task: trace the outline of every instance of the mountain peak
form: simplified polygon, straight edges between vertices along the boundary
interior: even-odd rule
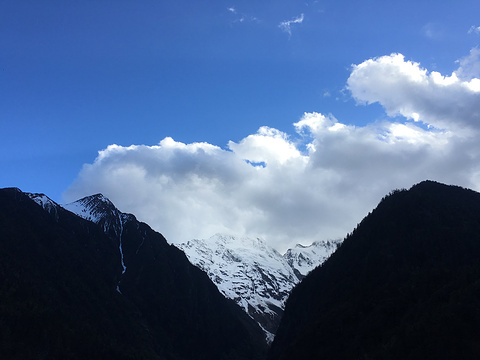
[[[97,193],[89,196],[87,196],[79,200],[90,199],[91,201],[95,201],[102,202],[108,204],[113,204],[110,200],[101,193]]]
[[[283,257],[287,260],[288,264],[293,268],[296,276],[301,280],[312,270],[323,263],[340,245],[343,240],[339,239],[337,240],[317,241],[308,246],[298,244],[293,248],[287,250]]]
[[[44,194],[42,193],[24,193],[45,210],[49,213],[53,213],[58,220],[58,211],[59,205]],[[21,190],[17,188],[13,189],[21,192]]]
[[[207,243],[216,243],[221,244],[228,245],[228,248],[233,248],[242,249],[246,248],[265,249],[269,248],[265,240],[258,237],[236,236],[218,233],[203,241]],[[269,251],[276,251],[270,248]]]
[[[98,194],[87,196],[76,201],[68,204],[63,205],[64,208],[87,220],[97,223],[99,223],[107,217],[110,216],[118,217],[119,211],[109,199],[102,194],[98,193]]]
[[[301,244],[297,244],[296,243],[295,248],[303,249],[309,247]]]
[[[4,191],[13,191],[23,193],[18,187],[7,187],[0,190]]]
[[[42,193],[24,193],[42,207],[45,207],[46,204],[49,204],[54,205],[52,204],[59,205],[49,198],[49,197]],[[20,192],[22,191],[17,188],[13,188],[16,190]]]
[[[247,312],[264,330],[268,341],[272,341],[282,313],[285,301],[294,285],[299,281],[293,270],[278,252],[272,248],[261,238],[239,237],[223,234],[216,234],[210,238],[201,240],[195,239],[176,246],[183,250],[192,263],[207,273],[223,295],[233,300]]]
[[[268,341],[272,340],[283,312],[283,308],[292,288],[311,270],[322,263],[337,247],[338,241],[324,242],[318,242],[308,246],[299,246],[290,250],[283,256],[270,246],[262,239],[257,237],[235,236],[218,233],[209,238],[202,240],[196,239],[176,245],[185,252],[190,261],[205,272],[217,286],[221,293],[233,300],[245,310],[264,329]]]

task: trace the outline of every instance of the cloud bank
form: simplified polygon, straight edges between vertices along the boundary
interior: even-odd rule
[[[184,144],[167,137],[154,146],[134,145],[127,147],[112,145],[101,151],[93,163],[84,165],[76,180],[64,194],[65,201],[73,201],[83,196],[101,192],[111,199],[122,211],[132,213],[165,235],[170,242],[180,242],[196,238],[206,238],[218,232],[261,237],[281,251],[297,243],[308,244],[315,240],[342,238],[392,189],[407,187],[426,179],[430,179],[480,190],[480,144],[478,138],[480,127],[480,79],[471,77],[478,67],[478,49],[473,49],[470,55],[459,61],[459,68],[449,76],[427,71],[416,62],[408,61],[400,53],[367,60],[353,67],[346,86],[359,104],[381,103],[390,118],[361,127],[343,123],[333,116],[314,112],[304,114],[295,124],[291,135],[267,126],[237,142],[230,141],[226,149],[206,143]]]

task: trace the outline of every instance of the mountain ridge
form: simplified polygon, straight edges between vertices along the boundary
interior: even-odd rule
[[[291,290],[309,271],[323,262],[336,248],[341,241],[315,242],[308,246],[297,244],[294,249],[288,249],[283,256],[259,238],[239,237],[223,234],[217,234],[206,240],[195,239],[183,244],[173,244],[186,254],[191,263],[206,273],[225,297],[234,301],[253,319],[257,322],[264,332],[268,343],[272,342],[284,309],[285,303]],[[124,226],[127,221],[137,221],[134,215],[120,212],[109,199],[100,193],[84,197],[71,203],[59,205],[43,194],[33,193],[28,196],[49,212],[61,207],[88,221],[94,222],[103,228],[104,232],[116,239],[122,268],[122,272],[116,288],[122,294],[121,285],[123,276],[127,269],[122,240]],[[135,252],[143,245],[143,241]]]
[[[98,224],[81,218],[40,194],[27,195],[19,190],[3,189],[0,193],[0,241],[2,248],[0,267],[0,319],[0,358],[49,358],[188,359],[261,359],[266,349],[261,329],[233,302],[224,298],[206,275],[190,263],[181,251],[167,243],[163,236],[129,215],[118,217],[118,213],[110,213],[108,219],[100,219]],[[125,269],[122,265],[119,243],[123,244]]]
[[[375,209],[363,219],[333,255],[320,267],[311,272],[292,292],[288,300],[283,318],[269,353],[269,360],[322,358],[329,359],[437,359],[475,359],[479,357],[478,327],[480,323],[480,263],[480,194],[471,190],[428,181],[413,186],[408,190],[395,190],[383,198]]]
[[[263,359],[265,350],[264,331],[232,301],[226,299],[207,275],[188,261],[186,255],[132,215],[122,213],[99,195],[82,199],[84,203],[75,205],[78,210],[87,206],[81,217],[63,208],[43,194],[27,194],[16,188],[0,189],[0,330],[0,358],[143,359]],[[268,355],[269,360],[325,358],[352,359],[477,359],[480,354],[478,335],[480,317],[480,194],[468,189],[426,181],[405,189],[392,191],[362,220],[337,249],[334,241],[324,248],[337,250],[298,283],[288,297],[282,319]],[[297,246],[288,255],[300,267],[313,264],[304,250],[320,255],[313,243],[311,247]],[[232,266],[252,255],[226,246],[214,256],[227,259]],[[257,266],[259,276],[250,281],[259,295],[263,287],[277,278]],[[242,239],[261,250],[259,254],[265,255],[266,244],[261,239]],[[281,255],[275,251],[266,252],[272,254],[272,263]],[[224,245],[236,239],[231,237],[222,239]]]

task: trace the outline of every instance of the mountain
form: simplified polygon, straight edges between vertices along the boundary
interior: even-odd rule
[[[289,249],[283,257],[259,238],[237,237],[226,235],[216,234],[210,238],[201,240],[197,239],[176,245],[185,252],[190,261],[208,274],[210,278],[227,298],[232,299],[246,311],[264,329],[268,343],[272,341],[282,316],[285,303],[293,287],[311,270],[323,262],[337,247],[338,241],[326,242],[317,242],[309,246],[298,245],[293,249]]]
[[[319,266],[331,256],[341,244],[343,240],[329,240],[325,241],[317,241],[308,246],[298,244],[293,248],[287,250],[283,257],[294,271],[296,275],[299,279],[303,279],[310,271]]]
[[[463,188],[426,181],[414,186],[409,190],[398,190],[385,197],[373,212],[364,218],[333,255],[320,267],[312,271],[292,292],[287,302],[284,315],[268,356],[269,360],[286,359],[475,359],[480,358],[480,194]]]
[[[191,262],[207,273],[221,291],[227,298],[232,299],[238,304],[254,319],[259,322],[265,331],[269,340],[273,340],[273,334],[276,330],[280,318],[283,312],[284,303],[291,290],[298,280],[292,269],[278,252],[266,244],[263,240],[243,237],[235,237],[218,234],[206,240],[193,240],[177,246],[184,251]]]
[[[126,271],[125,258],[123,250],[123,243],[124,225],[131,222],[137,222],[134,216],[130,214],[125,214],[120,212],[109,199],[100,194],[90,196],[85,197],[73,203],[61,205],[63,208],[86,220],[96,223],[102,228],[104,232],[118,241],[118,248],[120,256],[120,261],[122,268],[122,276]],[[139,247],[136,251],[137,256],[140,248],[140,247],[144,245],[144,237],[142,234],[142,241]],[[120,287],[120,281],[116,288],[121,294]],[[33,198],[35,201],[35,196]],[[42,201],[42,206],[44,202]]]
[[[57,359],[262,359],[266,350],[263,331],[234,302],[224,298],[205,273],[189,263],[183,252],[167,243],[163,236],[131,215],[122,213],[107,199],[100,195],[85,198],[64,207],[78,212],[82,218],[63,208],[42,194],[26,194],[17,189],[0,189],[0,355],[2,359],[48,358]]]

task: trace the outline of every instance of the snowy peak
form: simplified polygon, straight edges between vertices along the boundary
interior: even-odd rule
[[[197,239],[186,242],[177,246],[184,251],[191,262],[207,273],[218,288],[226,297],[232,299],[246,311],[264,329],[268,339],[272,340],[282,314],[285,302],[291,290],[298,280],[289,264],[277,251],[267,245],[265,241],[258,238],[239,237],[217,234],[210,238],[201,240]]]
[[[127,268],[124,260],[123,243],[122,238],[124,230],[124,226],[127,220],[136,220],[133,215],[121,213],[108,198],[101,194],[97,194],[85,197],[77,201],[61,206],[65,209],[84,219],[98,224],[103,227],[103,231],[107,234],[109,234],[118,240],[118,243],[122,268],[122,275],[126,272]],[[116,291],[120,292],[120,288],[118,286]]]
[[[97,195],[88,196],[74,202],[68,204],[62,205],[62,207],[85,219],[103,226],[105,232],[113,231],[119,237],[126,219],[135,220],[134,215],[121,213],[108,198],[101,194],[95,194]]]
[[[215,283],[222,294],[233,300],[247,312],[264,330],[267,336],[267,340],[272,340],[283,312],[286,300],[294,286],[309,272],[324,262],[338,247],[340,240],[334,241],[316,242],[309,246],[298,245],[293,249],[289,249],[283,256],[271,247],[263,240],[258,238],[238,237],[221,234],[217,234],[207,239],[195,239],[176,246],[183,250],[192,263],[207,273],[211,280]]]
[[[246,262],[260,264],[274,268],[278,268],[279,265],[284,265],[280,254],[275,250],[267,245],[265,241],[259,238],[237,237],[221,234],[217,234],[205,240],[194,240],[190,241],[185,244],[185,248],[200,247],[206,250],[206,249],[215,250],[215,255],[220,256],[223,260],[231,262]]]
[[[63,205],[64,208],[87,220],[97,223],[109,216],[117,216],[118,211],[110,200],[101,194],[95,194],[97,195],[88,196],[76,201],[75,202]]]
[[[289,265],[294,269],[296,275],[301,279],[307,275],[311,271],[315,268],[320,265],[339,247],[343,240],[330,240],[328,241],[320,241],[312,243],[310,246],[305,246],[298,244],[292,249],[288,249],[284,256]]]
[[[42,193],[24,193],[28,196],[45,210],[49,213],[54,215],[57,220],[58,218],[58,211],[59,205],[44,194]],[[17,190],[21,192],[18,188]]]

